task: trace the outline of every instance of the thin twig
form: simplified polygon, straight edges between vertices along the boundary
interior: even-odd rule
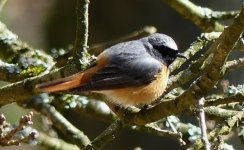
[[[6,122],[6,119],[4,115],[2,113],[0,116],[0,145],[5,146],[16,145],[20,145],[21,143],[28,142],[28,141],[36,139],[37,135],[37,133],[35,130],[29,131],[28,135],[23,135],[21,134],[26,132],[25,130],[26,126],[33,124],[32,119],[33,114],[34,113],[30,112],[27,114],[20,117],[19,124],[15,127],[13,127],[10,123]],[[22,136],[19,136],[20,135]]]
[[[201,50],[206,46],[207,46],[209,42],[211,42],[215,40],[220,36],[221,32],[211,32],[209,33],[202,33],[198,38],[197,36],[197,40],[192,43],[188,49],[184,52],[184,56],[185,56],[189,59],[195,55],[195,54]],[[170,69],[171,71],[175,71],[176,69],[180,69],[178,68],[187,60],[183,59],[177,59],[172,63],[174,64],[170,65]],[[211,52],[206,52],[209,53]]]
[[[227,104],[235,102],[244,102],[244,93],[238,93],[232,96],[224,97],[212,100],[210,100],[206,101],[205,107],[206,106],[217,106],[223,104]]]
[[[233,116],[237,114],[238,112],[239,111],[225,109],[214,106],[209,106],[211,107],[204,107],[204,110],[206,114],[207,115],[212,117],[213,115],[213,117],[228,118]]]
[[[239,111],[237,114],[229,118],[224,122],[220,124],[217,125],[216,128],[213,129],[208,135],[208,139],[211,141],[215,139],[217,137],[221,135],[225,135],[228,134],[239,121],[244,118],[244,113],[243,111]],[[202,148],[204,146],[201,140],[202,139],[197,139],[194,144],[190,147],[189,146],[188,150],[198,150]]]
[[[83,148],[90,143],[90,141],[88,137],[81,131],[74,126],[65,118],[52,106],[49,104],[43,102],[43,98],[46,98],[44,97],[35,97],[31,99],[29,103],[27,103],[27,107],[29,107],[33,108],[37,111],[46,116],[50,119],[55,127],[60,131],[68,138],[74,143],[81,148]]]
[[[123,126],[122,122],[118,119],[119,120],[114,121],[111,125],[98,136],[84,149],[89,150],[95,150],[93,149],[97,150],[101,149],[107,144],[116,138],[117,135],[122,128]]]
[[[75,111],[81,115],[83,115],[103,121],[108,122],[110,122],[109,123],[114,121],[114,120],[118,119],[117,117],[109,108],[104,102],[97,100],[92,99],[87,99],[82,96],[72,95],[55,95],[54,94],[55,98],[52,102],[52,105],[59,111],[64,113],[70,109],[72,109],[72,111]],[[73,107],[69,105],[70,101],[70,100],[76,103],[76,105],[77,106]],[[68,106],[69,109],[67,109]]]
[[[80,150],[80,148],[75,145],[68,143],[67,143],[64,141],[57,138],[51,137],[50,136],[45,134],[46,133],[39,132],[39,136],[38,134],[37,140],[39,141],[39,144],[45,146],[46,148],[58,150]]]
[[[173,89],[180,86],[193,79],[200,75],[204,70],[208,63],[203,63],[205,62],[209,62],[210,64],[210,61],[207,61],[210,59],[208,55],[209,55],[210,51],[207,51],[203,57],[201,57],[196,61],[191,63],[191,65],[186,69],[180,72],[176,75],[175,75],[173,79],[169,81],[168,87],[164,95]],[[221,33],[219,32],[213,32],[209,33],[205,33],[201,34],[201,36],[197,38],[197,40],[191,44],[191,45],[186,51],[184,54],[186,56],[189,58],[190,58],[205,47],[210,41],[214,41],[215,40],[219,37]],[[170,67],[171,71],[174,71],[180,67],[184,62],[183,60],[177,59]]]
[[[39,134],[36,132],[32,132],[27,136],[23,137],[23,136],[18,139],[14,139],[10,140],[9,141],[7,144],[8,146],[13,145],[20,145],[22,143],[26,143],[32,140],[36,139]]]
[[[173,132],[168,130],[164,130],[158,127],[159,126],[155,123],[149,123],[151,124],[147,124],[143,126],[134,126],[130,127],[134,130],[141,131],[147,132],[145,133],[150,133],[155,135],[164,137],[168,137],[174,140],[178,140],[181,146],[186,145],[186,143],[182,138],[182,133],[177,131],[175,128],[176,132],[174,130]]]
[[[227,62],[225,66],[226,68],[226,73],[228,73],[240,68],[244,67],[244,58],[238,58],[240,59],[229,61]]]
[[[80,62],[79,61],[80,58],[84,57],[82,52],[84,52],[87,50],[88,46],[88,16],[89,0],[77,0],[76,3],[76,24],[77,22],[76,29],[76,37],[73,50],[73,54],[75,61],[79,65]]]
[[[200,98],[198,101],[197,105],[199,114],[199,116],[200,124],[199,122],[201,129],[201,137],[204,144],[204,146],[205,150],[210,150],[211,145],[210,144],[208,140],[207,132],[207,128],[205,119],[205,115],[204,110],[203,108],[205,99],[204,98]]]
[[[211,149],[216,150],[220,150],[220,146],[223,142],[223,139],[220,135],[219,137],[218,135],[217,140],[213,146],[213,148]]]
[[[186,18],[190,20],[205,32],[214,31],[223,31],[224,27],[223,25],[218,22],[214,19],[211,19],[212,10],[208,8],[204,8],[196,5],[190,1],[188,0],[162,0],[179,13]]]
[[[29,112],[28,114],[23,116],[20,118],[18,126],[12,130],[6,135],[4,136],[4,140],[8,141],[18,132],[24,129],[24,127],[28,125],[32,125],[33,124],[32,120],[33,112]]]
[[[239,11],[212,11],[211,15],[210,13],[210,18],[214,20],[221,20],[232,19],[238,15],[239,13]]]

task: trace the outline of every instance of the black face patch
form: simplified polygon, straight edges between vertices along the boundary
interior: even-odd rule
[[[178,53],[178,51],[176,50],[174,50],[164,46],[164,45],[160,46],[153,46],[153,50],[151,50],[152,56],[161,61],[165,62],[168,67],[176,58]]]

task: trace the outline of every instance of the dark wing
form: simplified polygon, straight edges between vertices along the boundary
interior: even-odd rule
[[[134,58],[137,60],[131,60],[122,63],[118,58],[118,60],[111,63],[111,62],[101,70],[94,74],[89,82],[82,86],[74,89],[70,92],[78,93],[84,91],[94,91],[107,90],[119,88],[130,87],[138,86],[147,84],[151,82],[155,79],[157,74],[162,70],[162,66],[163,66],[160,62],[155,59],[151,57],[146,57],[148,58]]]
[[[106,50],[98,56],[97,62],[90,66],[86,71],[78,73],[69,77],[64,78],[49,82],[36,85],[36,89],[42,92],[53,92],[65,90],[68,90],[72,93],[77,94],[83,91],[94,91],[107,90],[119,88],[139,86],[147,84],[155,80],[157,74],[162,70],[163,64],[158,60],[154,58],[148,53],[148,49],[143,41],[135,41],[131,41],[123,43],[118,44]]]

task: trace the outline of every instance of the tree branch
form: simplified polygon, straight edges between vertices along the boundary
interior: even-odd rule
[[[92,144],[90,144],[84,149],[89,150],[95,150],[93,149],[97,150],[101,149],[107,144],[111,141],[115,139],[115,138],[119,132],[123,127],[122,122],[119,120],[114,121],[106,130],[105,130],[90,143]]]
[[[205,32],[218,31],[222,31],[224,30],[224,26],[222,25],[214,19],[211,19],[211,15],[214,11],[208,8],[204,8],[196,5],[190,1],[188,0],[173,0],[175,1],[169,0],[161,0],[164,2],[174,9],[179,13],[185,18],[190,20]]]
[[[87,52],[86,51],[88,47],[88,16],[89,0],[77,0],[76,3],[76,24],[77,22],[76,29],[76,37],[73,50],[73,54],[75,61],[79,67],[80,63],[80,59],[84,57],[84,56],[83,52]]]
[[[211,19],[216,20],[221,20],[232,19],[238,15],[239,13],[239,11],[212,11],[212,13],[210,15]]]
[[[240,68],[244,67],[244,58],[240,58],[237,60],[228,61],[225,66],[226,70],[226,73],[228,73]]]
[[[74,126],[65,118],[52,106],[48,104],[43,102],[43,99],[45,98],[49,98],[46,96],[42,96],[44,97],[37,96],[38,97],[34,97],[27,103],[27,107],[34,108],[34,109],[50,119],[55,127],[60,131],[68,138],[78,146],[81,148],[83,148],[90,143],[90,141],[88,137],[82,132]]]
[[[224,135],[228,134],[239,121],[244,118],[244,112],[242,111],[239,112],[235,115],[229,118],[224,122],[218,125],[217,126],[217,127],[210,132],[208,138],[211,142],[212,141],[217,137],[220,135]],[[199,139],[189,148],[187,149],[190,150],[197,150],[202,148],[203,146],[203,142],[202,144],[201,139]]]
[[[14,83],[6,85],[7,86],[0,87],[0,96],[1,94],[0,102],[0,106],[8,104],[14,102],[19,102],[24,101],[29,98],[35,95],[40,94],[37,90],[36,92],[35,85],[38,83],[53,80],[51,79],[61,78],[75,73],[79,71],[71,64],[70,65],[63,68],[58,69],[51,72],[49,74],[37,76],[36,77],[28,78],[24,80]]]
[[[203,110],[203,108],[205,99],[203,98],[201,98],[198,100],[197,107],[199,114],[199,120],[200,124],[199,122],[201,129],[201,140],[203,141],[204,145],[204,149],[206,150],[210,150],[211,145],[210,144],[208,140],[207,129],[205,118],[204,108]]]
[[[209,106],[211,107],[205,107],[204,109],[205,113],[209,116],[224,118],[229,118],[237,114],[239,111],[231,110],[229,110],[213,106]]]
[[[43,51],[36,49],[31,48],[28,44],[18,39],[18,36],[13,33],[7,29],[7,28],[4,24],[0,22],[0,59],[4,61],[0,62],[1,67],[0,80],[2,80],[10,82],[14,82],[19,81],[25,78],[32,77],[37,75],[44,74],[48,72],[53,68],[54,64],[52,57],[44,53]],[[8,63],[13,64],[15,65],[8,65]]]
[[[64,141],[57,138],[51,137],[45,134],[46,133],[39,132],[37,139],[38,140],[40,145],[42,145],[47,148],[51,149],[60,150],[81,150],[75,145],[74,145],[67,143]]]
[[[61,112],[67,111],[67,110],[71,109],[83,115],[103,121],[107,122],[111,122],[117,119],[118,119],[109,109],[104,102],[94,100],[90,99],[84,99],[84,97],[82,97],[74,95],[65,95],[65,96],[58,97],[60,96],[55,96],[55,100],[52,103],[55,107],[57,109]],[[159,127],[158,127],[157,123],[152,123],[142,126],[124,126],[133,130],[152,134],[159,136],[172,138],[174,140],[178,140],[182,145],[185,142],[181,139],[181,135],[178,131],[178,134],[168,130],[164,130]],[[69,106],[70,101],[75,102],[76,106],[75,107]],[[182,132],[181,127],[179,127],[179,131]],[[183,133],[186,134],[186,132]]]
[[[207,51],[204,56],[200,58],[196,61],[192,63],[191,64],[188,68],[180,72],[176,75],[169,81],[167,91],[164,93],[167,93],[173,89],[180,86],[202,74],[209,61],[207,61],[211,58],[208,56],[210,52],[211,51]],[[193,42],[189,48],[188,48],[184,54],[186,56],[189,58],[195,55],[198,51],[202,50],[202,48],[208,44],[208,42],[216,40],[220,35],[222,33],[218,32],[212,32],[210,33],[204,33],[199,37],[198,37],[197,41]],[[171,70],[173,71],[177,69],[182,65],[184,61],[177,59],[170,67]]]

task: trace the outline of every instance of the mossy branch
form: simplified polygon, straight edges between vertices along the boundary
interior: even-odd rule
[[[81,148],[83,148],[90,143],[90,141],[88,137],[82,132],[74,126],[55,109],[54,107],[47,103],[46,102],[45,104],[43,99],[48,98],[48,96],[36,96],[38,97],[33,97],[27,104],[28,107],[33,108],[37,111],[46,116],[52,121],[53,125],[69,139],[75,144]]]
[[[244,112],[242,111],[239,112],[235,115],[229,118],[224,122],[218,125],[217,126],[217,127],[212,130],[208,135],[208,139],[211,141],[216,140],[214,139],[220,135],[224,135],[228,134],[239,121],[244,118]],[[190,150],[198,150],[202,148],[203,147],[203,143],[202,143],[201,139],[199,139],[189,148],[187,149]]]
[[[71,109],[73,112],[73,110],[77,112],[81,115],[86,116],[110,123],[119,118],[110,110],[109,109],[104,102],[90,99],[87,99],[81,96],[71,95],[62,95],[64,96],[55,95],[55,99],[52,103],[57,110],[65,113]],[[182,137],[179,133],[175,133],[171,131],[162,129],[157,125],[157,122],[153,123],[151,123],[146,125],[140,126],[135,126],[125,125],[125,127],[136,131],[143,132],[155,135],[162,137],[168,137],[174,140],[178,140]],[[70,101],[77,103],[75,107],[69,106]],[[184,132],[184,134],[188,134],[186,132],[181,130],[183,128],[179,127],[179,132]]]
[[[8,29],[4,24],[0,22],[0,60],[2,60],[0,63],[1,72],[0,75],[0,80],[3,80],[9,82],[14,82],[22,80],[26,78],[27,78],[47,73],[53,68],[54,64],[53,58],[40,50],[31,48],[28,44],[18,39],[18,36],[13,33],[10,31]]]
[[[186,69],[180,72],[172,78],[171,79],[169,82],[167,90],[165,93],[167,93],[173,89],[177,87],[179,87],[191,80],[199,76],[203,73],[204,69],[207,65],[211,56],[209,56],[210,51],[207,51],[204,56],[199,58],[195,61],[192,62],[190,66]],[[186,51],[184,54],[186,56],[189,58],[190,58],[196,54],[197,52],[201,50],[208,45],[208,43],[215,40],[219,37],[221,33],[219,32],[213,32],[209,33],[205,33],[201,34],[201,36],[197,38],[197,40],[191,44],[191,45]],[[181,68],[180,67],[184,62],[183,60],[177,59],[170,67],[171,70],[174,71],[177,69]]]
[[[78,66],[77,65],[78,69],[81,62],[80,63],[80,59],[84,57],[84,54],[82,53],[86,53],[88,46],[88,10],[90,1],[88,0],[76,0],[76,37],[73,49],[73,56],[75,61]]]
[[[123,126],[122,122],[118,119],[119,120],[116,120],[105,130],[90,143],[85,149],[86,150],[95,150],[93,149],[97,150],[102,149],[106,144],[115,139],[117,135],[122,128]]]
[[[60,78],[76,73],[78,70],[72,65],[70,65],[53,71],[48,74],[37,76],[30,78],[14,83],[6,85],[7,86],[0,87],[0,96],[1,94],[0,102],[0,106],[1,106],[12,103],[13,102],[19,102],[24,101],[29,98],[35,95],[40,94],[35,88],[35,85],[42,82],[48,81],[53,79]]]
[[[164,2],[174,9],[179,13],[185,18],[190,20],[205,32],[218,31],[223,31],[224,27],[224,26],[214,19],[211,18],[212,16],[215,12],[212,10],[208,8],[204,8],[196,5],[190,1],[188,0],[173,0],[175,1],[169,0],[161,0]]]
[[[61,150],[80,150],[80,148],[75,145],[68,143],[67,143],[64,141],[57,138],[52,137],[44,133],[40,132],[39,133],[37,140],[39,141],[39,145],[41,145],[45,147],[50,149]]]

